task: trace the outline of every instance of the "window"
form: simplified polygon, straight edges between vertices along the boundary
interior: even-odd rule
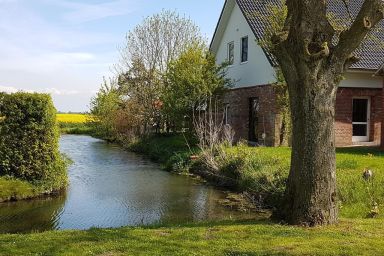
[[[249,101],[249,141],[254,142],[259,142],[258,133],[259,135],[259,117],[260,103],[258,98],[250,98]]]
[[[225,104],[224,111],[224,125],[228,125],[229,123],[229,111],[230,107],[229,104]]]
[[[241,62],[247,62],[248,60],[248,36],[241,38]]]
[[[228,61],[230,65],[233,65],[234,61],[234,43],[233,41],[229,43],[228,44]]]

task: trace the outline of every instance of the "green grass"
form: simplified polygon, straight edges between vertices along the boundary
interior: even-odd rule
[[[340,212],[343,217],[356,218],[365,218],[370,212],[372,208],[372,203],[375,202],[379,204],[379,208],[384,205],[384,152],[380,152],[377,148],[366,148],[344,148],[338,149],[336,157],[338,190],[340,202]],[[220,171],[227,175],[230,173],[235,173],[240,189],[263,195],[266,199],[266,202],[273,207],[281,199],[285,189],[286,180],[288,176],[290,163],[290,156],[291,152],[290,148],[253,148],[242,145],[235,147],[226,149],[226,157]],[[363,173],[365,169],[369,169],[373,171],[374,175],[372,181],[368,182],[363,179]]]
[[[0,177],[0,202],[8,201],[13,200],[20,200],[35,197],[41,192],[39,188],[26,181],[23,181],[11,178]]]
[[[181,171],[182,165],[186,165],[189,160],[190,156],[195,152],[197,152],[197,148],[193,146],[195,144],[193,139],[184,137],[183,135],[165,135],[161,136],[153,136],[142,139],[129,144],[124,146],[129,150],[148,156],[151,160],[161,164],[166,169],[172,171]]]
[[[80,134],[92,135],[94,131],[93,127],[88,123],[73,123],[59,122],[60,133],[63,134],[69,134],[82,135]]]
[[[267,221],[229,221],[218,223],[205,223],[179,226],[136,228],[104,229],[93,229],[86,231],[58,231],[32,234],[0,235],[0,255],[141,255],[246,255],[250,256],[255,255],[382,255],[384,248],[384,238],[383,220],[344,220],[335,226],[314,228],[293,227],[276,224]]]
[[[237,185],[235,189],[263,196],[265,205],[272,208],[276,207],[283,195],[289,171],[291,149],[286,147],[276,148],[258,148],[241,145],[224,149],[225,157],[216,159],[220,167],[219,174],[234,179]],[[371,212],[373,200],[379,204],[379,209],[384,210],[384,152],[377,148],[361,147],[337,149],[337,176],[341,216],[351,218],[365,218]],[[193,163],[190,159],[191,154],[198,154],[198,150],[192,146],[192,150],[186,145],[184,136],[179,135],[175,136],[150,137],[129,145],[127,148],[146,155],[163,165],[166,169],[176,171],[187,171],[195,168],[204,169],[204,163]],[[375,173],[372,182],[366,182],[362,177],[364,169],[371,169]]]

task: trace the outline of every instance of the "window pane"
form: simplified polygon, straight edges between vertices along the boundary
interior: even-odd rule
[[[242,44],[241,53],[241,62],[245,62],[248,61],[248,37],[243,37],[242,39],[241,46]]]
[[[367,114],[368,110],[368,99],[353,99],[353,117],[352,121],[355,122],[367,122],[368,118]]]
[[[367,125],[363,124],[354,124],[353,127],[353,136],[367,136]]]
[[[230,42],[228,45],[228,60],[229,64],[233,64],[234,62],[234,42]]]

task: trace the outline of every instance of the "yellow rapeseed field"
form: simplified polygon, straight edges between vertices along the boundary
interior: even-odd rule
[[[84,123],[91,120],[93,118],[89,115],[83,114],[57,114],[57,121],[63,123]]]

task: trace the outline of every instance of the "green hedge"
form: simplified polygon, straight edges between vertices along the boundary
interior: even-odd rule
[[[26,93],[20,92],[12,94],[0,94],[0,176],[9,176],[37,183],[49,183],[51,187],[63,187],[66,183],[66,166],[65,161],[59,152],[59,134],[56,119],[56,110],[49,94]]]

